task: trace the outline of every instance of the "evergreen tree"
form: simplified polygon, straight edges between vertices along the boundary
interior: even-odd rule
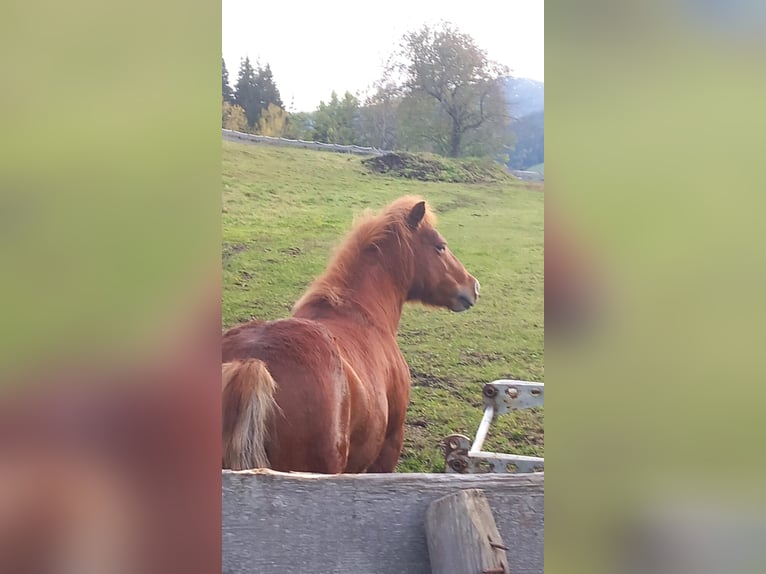
[[[250,127],[257,126],[261,108],[261,98],[258,84],[256,80],[256,73],[250,62],[249,57],[245,57],[241,62],[238,79],[234,91],[234,97],[235,103],[241,107],[245,112]]]
[[[225,62],[222,57],[222,96],[224,102],[233,103],[234,101],[234,94],[232,89],[229,83],[229,77]]]
[[[272,72],[268,62],[263,68],[259,68],[256,77],[256,82],[260,96],[260,107],[261,113],[268,108],[269,104],[273,104],[280,108],[284,108],[279,91],[274,81]]]
[[[283,108],[281,97],[273,78],[273,74],[268,63],[263,68],[257,63],[257,69],[252,66],[247,56],[241,64],[238,78],[234,93],[234,102],[245,110],[249,125],[253,128],[258,128],[260,119],[271,103],[278,108]]]

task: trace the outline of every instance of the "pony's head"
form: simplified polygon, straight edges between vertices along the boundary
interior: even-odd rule
[[[458,311],[465,311],[476,303],[479,293],[479,283],[464,267],[447,246],[446,241],[434,227],[435,217],[420,197],[405,196],[396,200],[377,214],[368,212],[356,221],[354,228],[337,250],[333,259],[323,274],[316,279],[294,307],[294,314],[318,304],[339,307],[351,300],[359,301],[360,293],[380,295],[391,284],[375,273],[382,273],[392,279],[395,287],[408,300]],[[372,282],[376,289],[364,291],[359,288]]]
[[[472,276],[449,248],[445,239],[434,227],[435,218],[428,208],[425,201],[415,198],[404,214],[407,227],[411,234],[410,244],[414,261],[414,273],[407,296],[408,300],[419,301],[425,304],[446,308],[458,312],[467,310],[477,302],[480,286],[478,280]]]

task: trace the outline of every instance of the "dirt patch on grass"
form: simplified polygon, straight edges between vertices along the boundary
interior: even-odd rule
[[[422,387],[452,390],[456,388],[456,384],[452,379],[410,369],[411,377],[411,386],[416,387]]]
[[[246,244],[238,243],[223,243],[222,248],[222,258],[224,261],[228,259],[232,256],[236,254],[246,250],[248,248]]]
[[[465,365],[483,366],[494,362],[506,360],[502,355],[495,353],[485,353],[477,351],[470,351],[468,352],[460,353],[458,364]]]
[[[249,281],[253,278],[253,274],[247,271],[241,270],[238,273],[238,278],[233,281],[233,284],[244,289],[249,288]]]
[[[426,448],[439,448],[439,441],[432,436],[432,433],[428,431],[429,422],[422,420],[407,420],[405,423],[405,434],[404,443],[407,447],[418,450]]]
[[[525,433],[523,437],[513,437],[509,438],[509,445],[527,445],[539,447],[544,446],[544,432],[530,429],[525,429]]]

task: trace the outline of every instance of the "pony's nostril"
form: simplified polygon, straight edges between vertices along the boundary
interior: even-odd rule
[[[472,307],[474,303],[474,302],[470,300],[467,296],[461,294],[461,295],[458,296],[458,299],[463,305],[466,309]]]

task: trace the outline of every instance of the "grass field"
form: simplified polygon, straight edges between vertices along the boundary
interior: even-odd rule
[[[444,462],[439,441],[455,431],[473,437],[481,418],[481,390],[484,383],[503,377],[544,382],[543,275],[543,194],[540,185],[521,182],[485,184],[462,184],[414,181],[367,173],[359,157],[318,151],[223,142],[222,162],[223,184],[223,328],[228,328],[252,318],[269,319],[284,318],[310,281],[324,269],[332,250],[350,228],[354,216],[366,208],[377,209],[403,194],[418,194],[427,199],[439,217],[438,228],[469,271],[481,281],[481,297],[476,307],[462,314],[410,304],[405,307],[399,330],[399,343],[412,371],[412,388],[403,453],[397,470],[401,472],[443,472]],[[494,423],[485,450],[544,456],[543,409],[500,416]]]

